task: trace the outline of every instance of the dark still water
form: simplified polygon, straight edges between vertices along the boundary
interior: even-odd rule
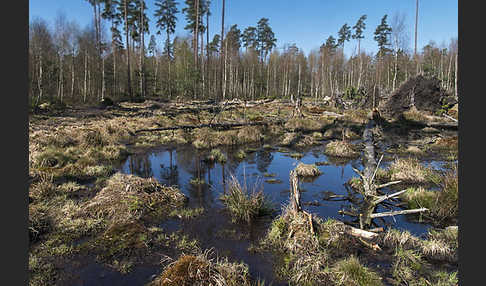
[[[190,146],[180,146],[173,148],[162,147],[131,155],[121,167],[120,172],[145,177],[156,177],[162,184],[178,186],[189,199],[189,208],[203,207],[205,211],[201,216],[188,220],[172,219],[160,223],[165,232],[181,231],[190,237],[197,239],[201,248],[214,250],[218,256],[227,257],[230,261],[246,263],[249,267],[250,275],[255,278],[260,278],[273,285],[287,285],[276,279],[273,269],[276,258],[270,253],[255,253],[248,250],[251,245],[256,243],[266,235],[273,217],[266,217],[258,220],[250,225],[232,223],[219,198],[227,190],[229,181],[233,174],[242,185],[246,185],[249,190],[263,188],[264,193],[273,201],[278,214],[289,199],[289,173],[301,162],[308,164],[319,162],[318,167],[323,174],[311,179],[300,179],[301,199],[304,209],[325,219],[329,217],[357,226],[357,220],[353,217],[339,214],[339,210],[356,211],[359,207],[346,197],[351,197],[359,201],[360,195],[353,192],[345,183],[357,175],[352,168],[363,170],[361,159],[343,161],[328,157],[323,153],[325,145],[317,146],[299,151],[302,157],[298,159],[289,156],[297,150],[278,148],[266,148],[254,146],[244,146],[250,150],[242,161],[236,158],[237,149],[219,148],[227,157],[226,163],[208,163],[205,159],[210,152],[198,150]],[[374,219],[374,224],[385,228],[390,227],[407,230],[418,236],[426,233],[430,225],[417,222],[417,216],[400,216]],[[427,160],[422,163],[439,169],[443,162]],[[384,205],[377,208],[377,212],[397,210],[397,207]],[[191,184],[195,179],[204,180],[204,184]],[[383,162],[381,166],[386,166],[390,162]]]
[[[224,208],[219,198],[227,189],[228,182],[233,174],[238,179],[241,185],[247,185],[248,189],[263,188],[265,194],[272,200],[279,212],[282,206],[288,204],[289,194],[289,173],[300,162],[311,164],[318,162],[325,163],[317,166],[322,173],[318,178],[300,179],[301,199],[305,209],[325,219],[329,217],[352,223],[353,217],[339,214],[340,210],[355,210],[359,207],[339,196],[348,196],[350,189],[345,183],[353,177],[358,177],[351,167],[362,170],[363,166],[360,159],[344,161],[331,158],[323,154],[324,146],[313,147],[300,153],[304,156],[299,159],[292,158],[289,154],[297,152],[295,150],[255,147],[252,152],[247,152],[246,158],[239,160],[234,157],[238,149],[220,149],[228,157],[225,164],[204,162],[210,151],[201,151],[189,146],[183,146],[173,149],[160,148],[150,150],[145,153],[131,155],[121,167],[122,172],[143,177],[156,177],[162,184],[178,186],[189,199],[189,207],[203,207],[207,210]],[[374,223],[378,226],[405,229],[416,235],[421,235],[427,232],[429,225],[422,223],[416,222],[417,216],[399,216],[375,219]],[[392,206],[380,206],[376,212],[390,211],[399,209]],[[423,164],[440,169],[441,162],[435,161],[428,161]],[[195,179],[202,179],[205,183],[201,185],[194,185],[189,182]],[[381,165],[386,166],[387,162]]]

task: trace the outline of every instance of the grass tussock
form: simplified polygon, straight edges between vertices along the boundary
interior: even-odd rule
[[[391,249],[395,249],[397,258],[400,259],[402,254],[411,259],[420,256],[420,259],[414,259],[418,261],[423,258],[430,260],[451,262],[453,263],[457,262],[458,256],[458,227],[449,227],[444,229],[430,229],[425,240],[412,235],[409,231],[403,231],[395,229],[388,229],[381,237],[381,244]],[[405,252],[403,251],[413,250],[413,252]]]
[[[341,120],[362,125],[367,123],[369,119],[368,118],[368,113],[370,113],[366,110],[362,110],[354,109],[353,110],[349,110],[345,112],[344,116],[341,119]]]
[[[305,177],[313,177],[321,175],[322,173],[315,164],[309,164],[299,163],[295,169],[296,172],[298,176]]]
[[[235,286],[240,285],[244,286],[251,285],[250,278],[247,265],[240,263],[231,263],[226,260],[210,258],[209,252],[196,255],[187,255],[183,254],[179,259],[169,264],[162,273],[162,274],[149,284],[152,286],[160,286],[203,285],[222,285]]]
[[[427,116],[423,113],[414,108],[411,108],[411,109],[404,112],[403,113],[403,118],[409,121],[420,122],[428,122],[428,120]]]
[[[194,139],[192,143],[193,146],[199,149],[212,148],[213,148],[220,144],[215,140],[217,138],[215,132],[211,128],[205,127],[203,128],[199,128],[194,130],[193,135]]]
[[[153,213],[168,211],[169,208],[179,207],[186,201],[186,197],[181,193],[179,189],[172,187],[162,186],[154,178],[145,179],[134,176],[117,173],[110,178],[106,183],[106,187],[96,194],[94,198],[87,202],[83,209],[86,214],[96,217],[103,217],[109,219],[113,222],[120,223],[139,219]]]
[[[238,143],[242,144],[247,143],[258,142],[262,140],[263,138],[263,131],[261,127],[259,126],[246,126],[239,129],[237,134],[238,142]]]
[[[169,214],[170,217],[177,217],[181,219],[187,219],[196,217],[202,215],[204,212],[204,208],[200,207],[201,208],[179,208],[172,210]]]
[[[285,128],[293,132],[299,131],[310,132],[315,131],[319,131],[323,129],[325,125],[330,123],[332,122],[322,121],[318,120],[306,117],[307,118],[294,117],[290,119],[284,124]]]
[[[242,160],[246,158],[247,155],[243,149],[239,149],[236,153],[235,156],[238,160]]]
[[[242,221],[249,223],[257,217],[267,215],[273,211],[273,207],[270,201],[263,192],[262,185],[258,186],[256,183],[250,191],[246,184],[242,186],[235,176],[231,174],[228,193],[223,195],[221,199],[230,213],[233,222]]]
[[[458,212],[458,184],[457,169],[453,168],[452,170],[447,171],[439,176],[439,180],[438,184],[440,188],[439,190],[427,190],[421,187],[415,188],[409,188],[407,192],[401,194],[400,198],[407,203],[409,208],[417,208],[424,207],[429,209],[429,214],[435,219],[439,221],[445,221],[457,218]]]
[[[300,133],[290,132],[284,134],[280,144],[282,146],[291,146],[295,144],[299,141],[301,137]]]
[[[344,235],[344,224],[332,219],[324,221],[318,217],[313,217],[314,234],[311,233],[308,216],[301,212],[295,214],[291,212],[288,206],[283,210],[281,215],[274,219],[268,232],[261,244],[264,248],[269,248],[275,252],[279,253],[283,260],[278,263],[276,272],[279,277],[288,281],[292,285],[334,285],[333,277],[329,269],[337,257],[341,257],[353,249],[350,245],[350,238]]]
[[[369,286],[374,286],[383,285],[381,277],[377,273],[373,271],[361,264],[359,260],[355,256],[351,256],[337,262],[331,269],[332,276],[334,276],[334,282],[338,285],[344,285]]]
[[[386,231],[382,238],[382,244],[390,248],[402,248],[409,249],[418,247],[421,243],[420,239],[414,236],[408,231],[402,231],[395,229],[391,228]]]
[[[207,160],[211,162],[225,163],[227,161],[227,157],[224,155],[220,149],[213,149],[207,157]]]
[[[428,234],[428,238],[422,243],[421,248],[422,254],[426,257],[433,260],[454,262],[458,261],[458,227],[450,227],[443,229],[433,229],[429,230]]]
[[[324,153],[327,155],[338,157],[350,158],[354,158],[358,156],[359,156],[359,152],[355,150],[355,146],[351,143],[346,141],[336,140],[329,142],[326,146]]]
[[[388,170],[390,174],[390,179],[394,181],[397,180],[408,183],[424,183],[429,182],[433,172],[432,170],[427,168],[423,165],[420,162],[417,158],[413,157],[407,158],[399,158],[392,162]]]

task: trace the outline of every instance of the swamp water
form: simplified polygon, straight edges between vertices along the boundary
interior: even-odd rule
[[[156,148],[129,156],[119,169],[122,173],[131,174],[145,178],[154,176],[161,184],[178,186],[189,199],[188,208],[204,208],[203,214],[192,219],[170,219],[161,223],[161,227],[168,233],[180,230],[192,239],[197,239],[202,250],[211,249],[220,257],[225,256],[231,261],[247,263],[252,278],[259,278],[273,285],[287,285],[276,280],[273,270],[274,259],[270,253],[257,253],[247,250],[252,244],[256,245],[266,234],[273,218],[281,212],[281,208],[289,202],[289,173],[300,163],[313,164],[319,161],[318,167],[322,174],[316,178],[300,179],[301,201],[304,209],[324,219],[329,217],[353,224],[354,217],[339,214],[339,210],[352,210],[357,208],[349,200],[341,198],[351,195],[351,188],[345,184],[353,177],[358,177],[352,168],[363,170],[361,157],[350,161],[325,156],[323,144],[299,152],[303,156],[299,159],[289,156],[297,150],[281,148],[264,148],[260,146],[248,146],[245,159],[237,159],[235,155],[239,149],[219,148],[227,157],[225,164],[205,162],[209,151],[201,151],[189,146],[179,146],[175,148]],[[261,218],[249,225],[242,223],[232,223],[229,215],[225,210],[220,198],[228,189],[231,174],[235,176],[242,186],[246,185],[249,190],[262,188],[264,192],[273,202],[276,212],[274,216]],[[407,230],[418,236],[424,235],[431,226],[417,221],[417,216],[401,216],[375,219],[376,227],[391,227]],[[441,170],[442,161],[425,160],[425,164]],[[381,206],[375,212],[398,210],[398,208]],[[190,184],[191,180],[204,180],[203,184]],[[390,162],[382,162],[381,167],[387,166]]]
[[[314,178],[300,179],[301,201],[304,209],[325,219],[329,217],[352,224],[358,221],[353,217],[339,214],[340,210],[352,210],[357,208],[351,201],[342,197],[357,196],[346,183],[353,177],[358,177],[352,168],[363,170],[361,158],[346,160],[329,157],[324,154],[325,145],[315,146],[297,152],[301,154],[300,160],[290,156],[298,150],[282,148],[263,148],[262,146],[248,145],[245,159],[237,159],[235,155],[239,149],[219,148],[227,158],[225,164],[205,162],[209,151],[200,151],[189,145],[175,148],[161,147],[137,152],[131,155],[119,166],[118,171],[146,178],[154,177],[162,184],[176,186],[189,198],[187,208],[204,208],[204,213],[192,219],[169,219],[161,222],[160,227],[168,234],[178,231],[192,239],[197,239],[201,250],[210,249],[220,257],[227,257],[229,261],[247,263],[252,278],[264,280],[265,284],[282,285],[288,284],[277,280],[273,271],[276,258],[269,252],[255,252],[248,250],[253,245],[257,245],[260,239],[264,238],[270,226],[272,219],[281,212],[282,206],[287,205],[289,200],[289,173],[300,163],[313,164],[319,162],[318,167],[322,174]],[[65,272],[72,274],[59,285],[143,285],[149,282],[163,270],[154,261],[141,265],[136,265],[128,274],[122,274],[99,263],[92,258],[83,257],[65,265]],[[273,216],[269,216],[258,219],[249,225],[244,223],[232,223],[229,214],[225,210],[220,198],[228,189],[231,174],[235,176],[243,187],[246,183],[248,190],[261,188],[272,202],[276,211]],[[422,236],[432,226],[417,221],[417,215],[400,216],[374,219],[377,227],[391,227],[410,231],[413,235]],[[421,160],[424,165],[440,170],[445,161]],[[381,205],[375,212],[391,211],[399,209],[395,207],[387,208]],[[190,184],[193,179],[204,180],[203,184]],[[383,161],[379,167],[386,167],[390,162]],[[178,258],[172,253],[165,253],[174,259]]]

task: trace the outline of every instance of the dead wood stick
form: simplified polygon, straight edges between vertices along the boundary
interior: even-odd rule
[[[378,228],[368,229],[368,231],[376,233],[379,232],[383,232],[384,230],[384,228],[382,227],[376,227]]]
[[[458,120],[446,114],[443,114],[443,116],[454,121],[454,122],[458,122]]]
[[[409,214],[427,211],[429,210],[426,208],[419,208],[421,209],[403,210],[399,211],[395,211],[379,213],[375,213],[370,215],[371,218],[376,218],[390,216],[406,214]]]
[[[361,243],[362,243],[366,246],[376,251],[381,251],[381,249],[379,245],[378,244],[364,241],[361,237],[357,238],[359,239]]]
[[[364,181],[365,177],[362,173],[360,173],[362,172],[357,169],[353,167],[352,166],[353,171],[359,175]]]
[[[357,217],[360,215],[358,214],[344,210],[339,210],[338,213],[342,215],[345,215]]]
[[[404,189],[406,190],[399,191],[392,194],[390,194],[378,197],[377,200],[376,200],[373,202],[375,205],[380,203],[385,200],[395,197],[407,191],[409,189]]]
[[[314,235],[314,232],[312,220],[312,214],[309,213],[305,211],[302,212],[307,215],[309,224],[310,226],[310,230],[312,235]]]
[[[377,236],[378,236],[378,234],[373,232],[368,231],[352,227],[353,226],[346,225],[345,232],[350,235],[357,237],[368,239],[372,239]]]
[[[370,183],[370,185],[373,181],[378,169],[380,164],[382,160],[384,155],[382,154],[378,162],[374,172],[371,178]]]
[[[376,189],[384,188],[385,187],[396,184],[401,183],[400,179],[399,181],[394,181],[383,184],[376,186]]]

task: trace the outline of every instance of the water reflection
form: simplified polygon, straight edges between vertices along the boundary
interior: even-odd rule
[[[318,162],[328,162],[317,166],[323,174],[320,176],[301,180],[300,184],[302,191],[301,197],[305,209],[324,218],[331,217],[351,223],[358,222],[353,216],[341,215],[340,211],[352,213],[359,213],[359,204],[362,200],[362,196],[354,191],[345,183],[353,177],[357,177],[352,167],[362,170],[363,166],[360,159],[341,159],[325,156],[320,145],[301,152],[303,157],[299,159],[291,158],[285,153],[274,150],[259,148],[252,152],[247,152],[247,157],[243,160],[238,160],[235,156],[237,150],[220,148],[227,157],[227,161],[223,164],[209,162],[205,159],[210,152],[195,149],[190,146],[181,146],[176,149],[160,149],[142,154],[131,155],[122,167],[122,172],[134,174],[143,177],[156,177],[162,184],[171,185],[177,185],[189,198],[190,206],[209,208],[222,208],[220,196],[227,192],[229,176],[233,174],[244,184],[251,188],[257,185],[261,184],[267,196],[271,198],[277,207],[287,204],[289,196],[289,173],[300,162],[311,164]],[[419,235],[427,231],[428,225],[411,221],[406,215],[373,220],[376,226],[385,226],[392,225],[399,228],[406,229],[415,234]],[[275,174],[274,178],[282,183],[271,183],[263,181],[265,172]],[[396,208],[382,204],[377,210],[378,212],[396,210]],[[441,163],[432,163],[436,165]]]

